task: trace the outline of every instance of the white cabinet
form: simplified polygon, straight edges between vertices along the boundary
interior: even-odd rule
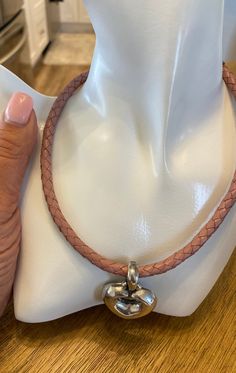
[[[90,23],[90,20],[87,12],[84,5],[83,0],[64,0],[66,1],[60,3],[60,17],[61,23],[72,23],[76,24],[81,23]]]
[[[83,0],[79,0],[78,5],[78,10],[79,22],[82,23],[90,23],[90,19],[86,9],[84,5]]]
[[[46,7],[45,0],[24,0],[24,5],[26,16],[27,25],[28,33],[28,56],[30,64],[33,66],[37,61],[40,57],[44,49],[47,45],[49,41],[47,22]],[[26,61],[26,53],[24,59]]]
[[[60,21],[63,23],[73,23],[78,22],[78,1],[76,0],[67,0],[65,1],[60,3]]]

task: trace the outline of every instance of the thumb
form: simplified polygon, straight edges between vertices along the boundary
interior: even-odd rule
[[[18,206],[21,186],[24,175],[37,138],[37,123],[35,114],[33,110],[33,102],[31,97],[23,93],[16,93],[11,98],[3,116],[3,121],[0,120],[0,315],[2,314],[11,294],[14,279],[17,260],[21,238],[21,226],[19,208]]]

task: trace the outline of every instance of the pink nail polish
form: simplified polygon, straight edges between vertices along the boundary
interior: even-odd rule
[[[29,120],[31,114],[33,109],[33,102],[32,98],[28,95],[24,93],[20,92],[16,92],[18,93],[13,94],[8,104],[4,114],[4,121],[11,124],[21,127],[25,126]]]

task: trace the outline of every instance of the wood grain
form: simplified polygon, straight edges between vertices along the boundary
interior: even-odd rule
[[[38,324],[27,324],[15,321],[12,303],[7,309],[5,315],[0,321],[0,373],[42,373],[107,372],[121,372],[202,373],[231,373],[236,372],[236,319],[235,315],[236,303],[236,251],[232,256],[227,266],[209,295],[195,313],[189,317],[179,318],[160,315],[154,313],[140,320],[128,321],[120,319],[112,314],[103,306],[95,307],[51,322]],[[41,67],[35,72],[35,87],[43,93],[54,95],[73,77],[83,71],[77,67]]]

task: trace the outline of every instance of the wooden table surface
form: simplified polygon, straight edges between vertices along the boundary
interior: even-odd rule
[[[95,307],[51,322],[38,324],[27,324],[14,320],[13,305],[9,305],[4,317],[0,321],[0,373],[38,373],[57,372],[61,373],[88,372],[110,372],[114,373],[119,372],[204,373],[231,373],[236,372],[236,300],[235,292],[236,288],[236,251],[231,258],[227,266],[207,298],[193,315],[183,318],[170,317],[154,313],[140,320],[128,321],[117,318],[103,306]],[[58,75],[60,69],[48,67],[38,73],[39,78],[35,86],[44,93],[55,94],[67,81],[78,73],[78,68],[63,67],[63,72],[60,76],[66,77],[58,81]],[[48,76],[55,86],[47,87]],[[42,85],[45,80],[45,86]]]

